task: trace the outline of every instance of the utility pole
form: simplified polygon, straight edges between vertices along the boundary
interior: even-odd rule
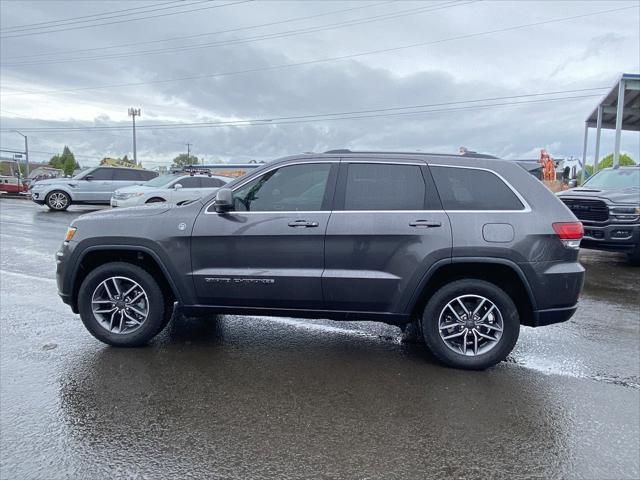
[[[28,137],[20,132],[16,130],[14,130],[14,132],[19,134],[20,135],[24,138],[25,150],[24,155],[25,153],[26,165],[26,175],[28,178],[30,171],[29,163],[28,148]]]
[[[192,144],[193,143],[187,143],[185,144],[187,147],[187,165],[190,165],[190,148]]]
[[[140,108],[136,108],[132,107],[128,109],[128,115],[132,117],[133,125],[133,155],[136,166],[138,165],[137,158],[136,139],[135,118],[136,116],[140,116],[141,112]]]

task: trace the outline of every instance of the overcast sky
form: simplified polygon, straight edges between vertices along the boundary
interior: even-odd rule
[[[130,126],[127,107],[141,107],[140,125],[273,119],[256,125],[138,130],[138,159],[149,168],[168,163],[190,143],[192,152],[206,160],[266,160],[290,154],[336,148],[414,150],[456,153],[459,146],[508,158],[537,157],[540,148],[546,148],[556,157],[581,156],[584,120],[622,73],[640,73],[640,1],[432,1],[202,1],[1,1],[1,128]],[[104,156],[132,155],[131,128],[119,130],[68,130],[28,132],[32,161],[43,161],[68,144],[83,166],[95,165]],[[636,131],[623,133],[622,149],[640,158],[640,136]],[[355,119],[276,119],[374,110]],[[2,131],[2,148],[21,148],[22,136]],[[603,135],[601,154],[612,152],[613,135]],[[571,92],[506,99],[502,97],[566,91]],[[476,103],[450,103],[497,98]],[[515,105],[496,105],[510,102],[528,102]],[[468,108],[491,104],[489,108]]]

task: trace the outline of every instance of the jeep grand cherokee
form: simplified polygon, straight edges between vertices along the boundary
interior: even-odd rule
[[[342,151],[289,157],[272,162],[226,185],[213,196],[179,206],[160,204],[90,213],[73,220],[58,256],[57,277],[60,296],[79,315],[91,335],[113,346],[137,346],[146,343],[164,328],[176,306],[187,314],[210,313],[252,314],[352,320],[375,320],[397,325],[417,324],[429,348],[445,365],[480,370],[503,360],[515,346],[521,325],[535,327],[568,320],[575,311],[585,272],[576,259],[583,228],[568,208],[521,167],[509,161],[440,155]]]

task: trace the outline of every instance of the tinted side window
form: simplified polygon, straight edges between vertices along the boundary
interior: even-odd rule
[[[93,180],[112,180],[113,176],[113,170],[108,168],[99,168],[88,174],[93,176]]]
[[[344,207],[345,210],[424,210],[426,189],[420,166],[411,165],[387,164],[359,164],[353,163],[348,166]]]
[[[144,170],[139,170],[138,173],[140,176],[141,180],[147,181],[152,179],[158,176],[158,173],[152,171]]]
[[[225,185],[224,181],[218,178],[205,177],[201,177],[201,181],[203,189],[204,188],[216,188]]]
[[[238,189],[234,193],[234,199],[235,209],[239,211],[316,211],[321,210],[331,166],[329,163],[319,163],[287,166],[268,172]]]
[[[120,181],[140,181],[141,179],[138,171],[131,169],[115,169],[113,175],[113,180]]]
[[[201,188],[201,184],[200,179],[201,178],[193,176],[195,177],[184,177],[175,182],[181,184],[183,188]]]
[[[430,167],[445,210],[522,210],[524,206],[512,190],[496,175],[489,171],[465,168],[437,167]]]

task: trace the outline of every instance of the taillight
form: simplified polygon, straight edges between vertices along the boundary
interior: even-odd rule
[[[554,230],[566,248],[578,249],[580,245],[580,241],[585,233],[581,222],[558,222],[551,224]]]

